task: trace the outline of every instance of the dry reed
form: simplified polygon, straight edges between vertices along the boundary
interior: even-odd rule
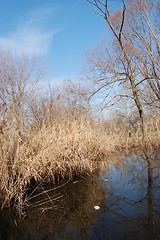
[[[34,179],[34,184],[43,184],[66,178],[71,179],[74,175],[92,172],[95,168],[95,162],[103,160],[108,160],[108,156],[112,154],[119,153],[123,151],[127,151],[134,148],[153,144],[158,146],[160,141],[159,122],[155,124],[155,120],[150,121],[146,126],[146,137],[143,142],[140,129],[135,132],[132,132],[129,136],[128,132],[123,125],[118,125],[111,123],[107,123],[99,121],[99,123],[94,122],[92,118],[86,114],[76,114],[76,116],[68,114],[63,108],[59,108],[59,114],[58,114],[52,118],[45,118],[38,126],[38,123],[33,123],[26,127],[25,131],[23,132],[15,128],[11,123],[1,128],[0,139],[0,182],[1,204],[1,208],[13,204],[19,211],[21,213],[24,206],[27,202],[27,192]],[[49,111],[49,116],[52,116]]]

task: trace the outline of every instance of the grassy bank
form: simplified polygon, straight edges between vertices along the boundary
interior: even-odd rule
[[[125,151],[126,152],[135,148],[142,148],[146,146],[150,147],[153,145],[158,147],[160,143],[160,132],[155,120],[153,119],[146,124],[146,135],[143,141],[142,140],[140,128],[135,131],[130,131],[122,125],[111,122],[108,123],[99,121],[99,123],[94,122],[91,118],[83,114],[76,117],[68,114],[64,115],[64,113],[52,119],[46,120],[40,125],[36,123],[28,125],[24,132],[15,129],[5,127],[1,129],[0,140],[1,144],[0,149],[0,182],[1,208],[12,204],[21,212],[25,204],[27,204],[27,192],[31,184],[31,183],[43,185],[49,182],[57,182],[59,179],[70,178],[77,174],[85,174],[94,171],[95,167],[95,162],[103,160],[108,161],[110,154],[118,154]]]

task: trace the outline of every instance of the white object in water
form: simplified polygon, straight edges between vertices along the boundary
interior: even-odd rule
[[[100,206],[94,206],[95,211],[96,210],[99,210],[100,208]]]
[[[106,177],[105,182],[108,182],[108,179]]]

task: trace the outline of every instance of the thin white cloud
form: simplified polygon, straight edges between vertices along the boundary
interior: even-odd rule
[[[0,43],[1,49],[14,51],[16,53],[19,55],[23,53],[24,53],[27,55],[29,55],[33,53],[39,56],[47,53],[51,42],[54,35],[54,32],[41,32],[40,30],[34,29],[29,29],[25,28],[27,29],[19,30],[15,33],[10,35],[7,37],[1,37],[0,39]]]
[[[48,51],[51,45],[52,40],[55,35],[59,30],[60,29],[53,30],[49,30],[47,31],[42,29],[42,25],[47,24],[47,20],[53,13],[53,9],[49,9],[45,8],[47,9],[42,10],[39,9],[30,13],[28,18],[19,26],[17,28],[16,32],[11,32],[6,36],[0,36],[0,46],[1,50],[5,50],[14,51],[17,55],[21,55],[23,53],[27,55],[36,54],[34,55],[40,56],[45,55]]]
[[[32,24],[38,22],[44,22],[48,20],[54,13],[55,11],[56,13],[57,8],[53,7],[48,7],[50,8],[42,8],[44,9],[40,8],[36,9],[29,13],[28,23]]]

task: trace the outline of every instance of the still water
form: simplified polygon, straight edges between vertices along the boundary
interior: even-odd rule
[[[160,156],[158,152],[153,150],[142,152],[142,151],[130,154],[130,156],[123,156],[113,159],[114,164],[104,165],[89,176],[80,176],[72,181],[66,182],[61,186],[53,190],[53,186],[47,186],[43,192],[39,189],[28,197],[28,202],[30,206],[25,209],[26,215],[21,221],[12,214],[6,209],[0,213],[0,239],[10,240],[25,239],[31,240],[70,239],[81,239],[85,240],[92,239],[118,239],[146,240],[153,239],[160,239]]]

